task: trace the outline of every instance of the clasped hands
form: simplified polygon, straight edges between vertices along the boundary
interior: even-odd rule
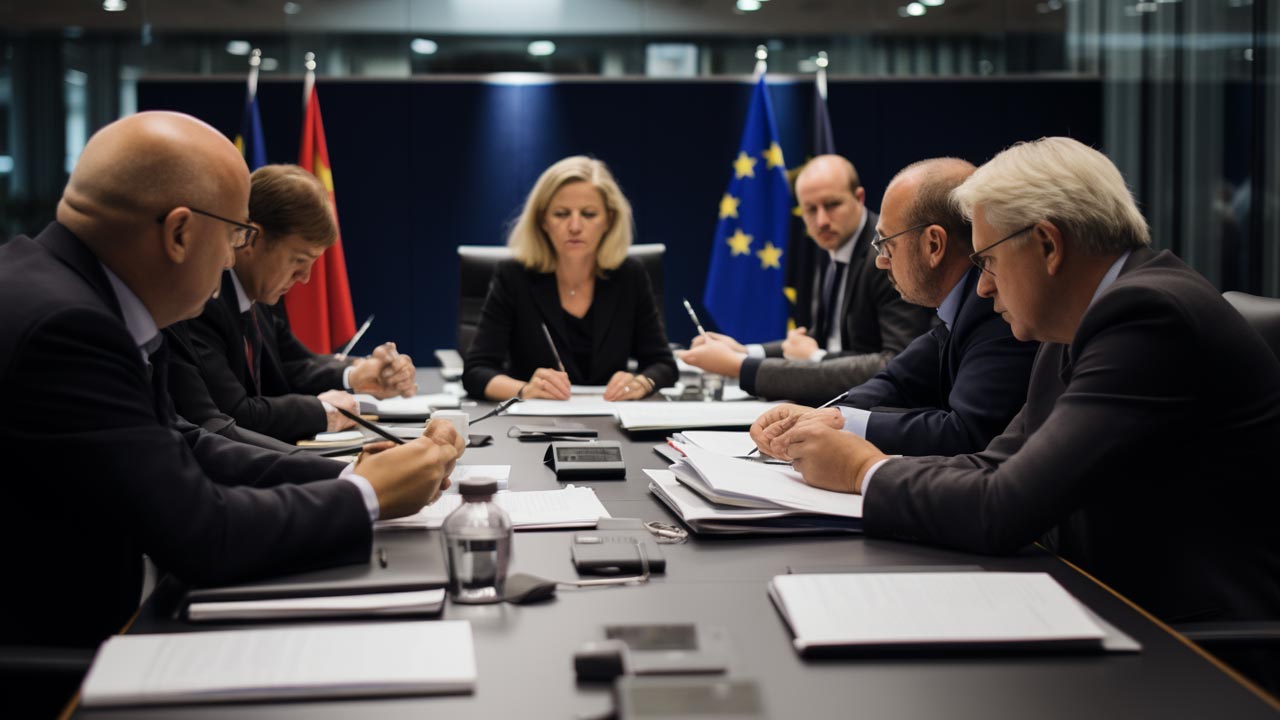
[[[417,393],[416,370],[410,355],[398,353],[394,343],[388,342],[379,346],[367,357],[355,360],[349,378],[349,384],[354,392],[368,394],[380,399],[396,396],[411,397]]]
[[[527,384],[523,386],[519,396],[523,399],[539,399],[568,400],[571,396],[571,383],[566,372],[548,368],[538,368]],[[605,389],[604,401],[624,401],[641,399],[647,396],[653,390],[653,381],[647,376],[618,371],[610,379]]]
[[[369,481],[379,499],[379,519],[389,519],[409,515],[436,501],[451,484],[450,476],[465,449],[465,439],[457,433],[452,423],[444,419],[429,421],[425,427],[423,435],[400,446],[387,440],[366,444],[353,470]]]
[[[750,436],[761,452],[776,458],[790,461],[808,485],[838,492],[859,493],[867,470],[877,462],[888,457],[863,438],[844,430],[844,417],[837,408],[816,409],[794,404],[781,404],[770,409],[757,418],[750,428]]]

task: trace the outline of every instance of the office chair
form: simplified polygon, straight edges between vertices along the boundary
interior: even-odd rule
[[[1234,665],[1272,692],[1280,692],[1280,674],[1274,671],[1275,658],[1280,655],[1280,621],[1228,621],[1218,622],[1183,623],[1172,626],[1182,635]],[[1280,299],[1261,297],[1237,291],[1228,291],[1222,295],[1248,322],[1261,336],[1276,356],[1280,359]]]
[[[1236,291],[1223,292],[1224,298],[1236,309],[1263,338],[1275,354],[1280,358],[1280,299],[1262,297]]]
[[[459,257],[459,306],[456,348],[464,357],[474,338],[484,301],[487,295],[491,278],[498,263],[511,257],[511,251],[505,246],[460,245],[457,249]],[[664,311],[663,259],[665,251],[665,244],[632,244],[627,255],[638,259],[648,273],[660,317]]]

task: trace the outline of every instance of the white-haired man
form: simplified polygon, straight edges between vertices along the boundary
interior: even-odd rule
[[[869,442],[812,418],[760,441],[762,450],[793,461],[809,484],[864,495],[864,523],[867,534],[907,537],[987,553],[1010,553],[1056,529],[1053,548],[1165,620],[1280,618],[1280,533],[1274,517],[1278,492],[1272,467],[1280,434],[1280,364],[1261,338],[1209,283],[1170,253],[1152,251],[1146,225],[1115,166],[1104,155],[1069,138],[1049,138],[1013,146],[992,159],[952,193],[973,226],[974,261],[983,271],[977,293],[990,298],[1017,338],[1045,342],[1036,360],[1024,409],[981,453],[953,457],[888,458]]]

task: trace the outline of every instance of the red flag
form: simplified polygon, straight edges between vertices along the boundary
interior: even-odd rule
[[[341,238],[337,240],[315,263],[308,282],[296,284],[285,296],[286,307],[294,335],[314,352],[328,354],[355,334],[354,315]],[[305,85],[305,107],[299,165],[319,178],[328,191],[336,222],[337,216],[333,181],[317,93],[313,73],[309,71]]]

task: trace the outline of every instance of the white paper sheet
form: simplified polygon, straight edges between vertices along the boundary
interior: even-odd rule
[[[503,491],[508,489],[511,465],[456,465],[450,477],[452,483],[450,488],[444,492],[448,494],[457,494],[459,490],[459,483],[463,480],[473,478],[490,478],[497,481],[499,491]]]
[[[995,646],[1011,643],[1044,644],[1101,641],[1105,633],[1083,612],[1078,602],[1046,573],[956,572],[902,573],[796,574],[773,577],[769,589],[792,629],[797,649],[891,645],[954,645]]]
[[[82,687],[82,705],[92,707],[169,703],[201,703],[253,699],[348,697],[399,694],[465,693],[474,690],[476,669],[470,624],[465,621],[403,622],[142,635],[112,636],[100,649]]]
[[[690,430],[679,433],[676,437],[677,442],[681,440],[717,454],[732,457],[743,457],[756,447],[747,431],[706,431]]]
[[[621,425],[626,430],[681,430],[691,428],[724,427],[748,427],[762,414],[775,404],[761,401],[726,402],[632,402],[615,404]]]
[[[514,404],[507,412],[507,415],[524,416],[615,416],[615,406],[620,403],[606,402],[599,397],[586,396],[582,397],[575,396],[565,401],[542,399],[532,399]],[[624,403],[628,404],[643,404],[641,403]]]
[[[571,485],[557,490],[539,491],[501,492],[494,495],[494,502],[508,512],[515,530],[579,527],[595,527],[600,517],[612,517],[601,503],[592,488]],[[435,503],[410,516],[378,522],[378,528],[432,529],[441,527],[446,517],[463,502],[460,495],[446,493]]]

